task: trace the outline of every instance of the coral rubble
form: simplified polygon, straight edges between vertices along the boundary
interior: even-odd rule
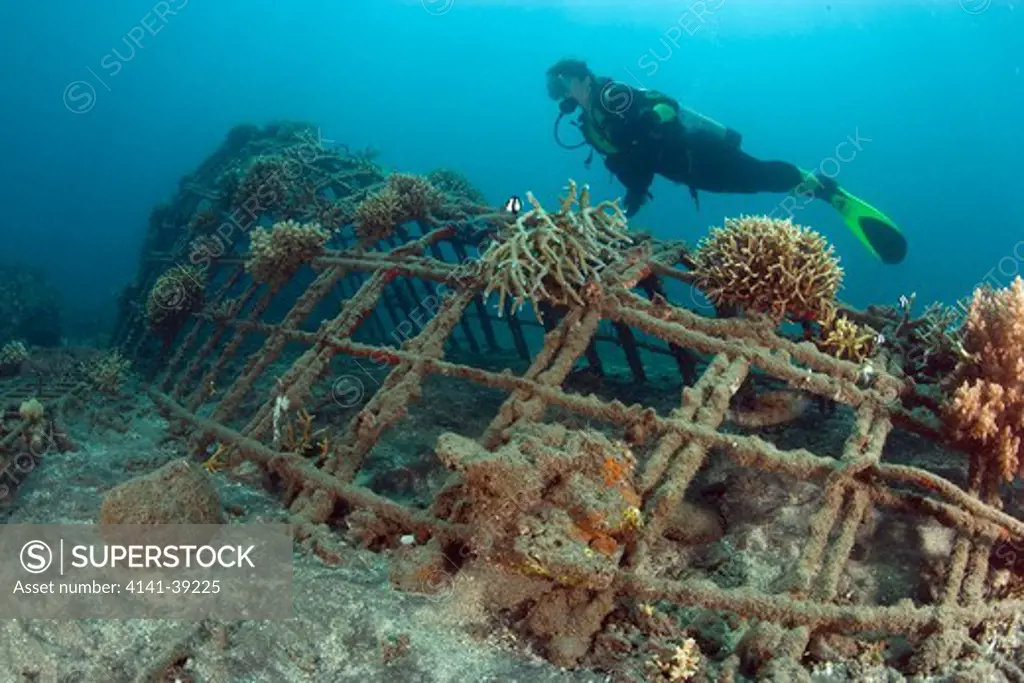
[[[152,472],[125,482],[107,492],[100,506],[98,520],[99,524],[218,524],[224,521],[218,496],[204,472],[194,464],[184,460],[175,460]]]

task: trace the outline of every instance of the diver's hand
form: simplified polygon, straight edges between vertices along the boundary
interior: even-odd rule
[[[661,121],[657,113],[652,110],[643,110],[637,118],[637,122],[633,129],[639,133],[638,139],[648,138],[659,139],[661,136]]]
[[[646,201],[650,194],[645,190],[637,190],[629,189],[624,199],[625,209],[625,216],[629,218],[633,217],[639,210]]]

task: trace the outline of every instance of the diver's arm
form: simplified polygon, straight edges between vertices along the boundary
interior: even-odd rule
[[[626,187],[626,194],[624,198],[625,211],[626,217],[633,217],[649,196],[649,190],[654,178],[654,170],[645,155],[634,153],[619,153],[605,157],[605,165],[612,174]]]
[[[624,213],[627,218],[632,218],[651,195],[649,189],[651,183],[649,181],[643,188],[633,187],[627,187],[627,191],[623,201],[625,210]],[[653,173],[650,180],[653,181]]]
[[[742,144],[742,135],[737,131],[685,107],[676,108],[665,103],[659,103],[648,109],[640,112],[636,126],[641,138],[652,140],[667,146],[692,144],[700,146],[722,145],[726,148],[739,149]]]
[[[675,110],[667,104],[659,103],[642,114],[642,119],[651,136],[662,138],[670,138],[685,134],[685,128],[676,114]]]

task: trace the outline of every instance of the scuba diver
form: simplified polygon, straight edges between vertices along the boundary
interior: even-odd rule
[[[790,193],[806,200],[821,199],[835,208],[854,235],[875,255],[887,264],[901,263],[906,254],[908,242],[890,218],[843,189],[831,178],[811,173],[787,162],[760,160],[741,150],[741,134],[681,105],[674,99],[657,91],[635,88],[594,74],[583,61],[568,59],[556,63],[547,72],[548,97],[559,102],[560,113],[554,127],[556,143],[570,150],[589,144],[593,150],[585,163],[589,166],[594,149],[604,157],[605,166],[627,188],[624,201],[627,218],[635,214],[650,196],[649,189],[656,174],[689,187],[690,194],[699,210],[698,191],[729,193]],[[575,124],[581,130],[584,141],[575,145],[564,144],[559,136],[560,121],[580,108],[581,113]]]

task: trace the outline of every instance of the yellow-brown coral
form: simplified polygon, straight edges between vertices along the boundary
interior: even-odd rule
[[[30,355],[28,350],[24,343],[19,341],[12,341],[5,344],[0,350],[0,367],[12,367],[19,366],[29,359]]]
[[[697,285],[712,302],[720,306],[734,306],[750,312],[765,313],[780,321],[786,317],[795,320],[820,320],[829,317],[844,274],[833,249],[819,233],[786,220],[746,215],[738,219],[727,219],[723,228],[715,228],[698,245],[693,269],[697,278]]]
[[[667,663],[659,656],[655,662],[661,676],[657,680],[678,681],[688,681],[699,671],[701,660],[701,652],[694,638],[686,638],[675,650]]]
[[[838,358],[859,362],[864,360],[871,354],[874,349],[877,333],[871,329],[853,322],[845,316],[830,312],[827,318],[822,321],[821,337],[816,342],[820,349]]]
[[[286,205],[293,189],[291,179],[297,177],[295,166],[297,162],[282,156],[259,156],[254,159],[240,176],[233,179],[237,184],[234,190],[232,202],[234,208],[244,210],[249,217],[257,217],[263,213],[281,209]]]
[[[590,206],[589,189],[585,186],[578,193],[576,184],[570,180],[567,196],[562,199],[559,212],[548,214],[530,192],[526,195],[533,209],[521,215],[483,254],[481,272],[487,283],[485,297],[493,291],[499,291],[499,315],[503,312],[505,299],[512,296],[514,310],[518,310],[526,301],[530,301],[539,317],[538,302],[545,300],[558,305],[585,304],[582,291],[587,285],[600,282],[603,270],[622,259],[621,248],[632,242],[627,235],[627,221],[616,201],[606,201],[596,206]]]
[[[34,398],[29,400],[22,402],[19,408],[19,415],[21,419],[29,423],[36,423],[43,419],[45,415],[45,407],[36,399]]]
[[[466,202],[478,205],[486,205],[486,196],[478,189],[460,172],[449,169],[437,169],[427,173],[426,178],[436,188],[444,193],[457,202]]]
[[[1009,288],[998,290],[980,288],[975,291],[962,334],[964,356],[955,373],[956,390],[946,412],[948,423],[959,437],[979,444],[974,452],[975,466],[987,466],[991,479],[1000,478],[1007,481],[1024,474],[1024,464],[1021,457],[1022,436],[1024,432],[1024,281],[1018,276]]]
[[[443,205],[444,195],[424,178],[407,174],[395,173],[390,176],[384,188],[370,195],[360,203],[355,212],[355,232],[365,244],[384,239],[391,235],[397,226],[408,221],[426,218]]]
[[[444,197],[442,193],[438,190],[425,178],[409,174],[395,173],[388,177],[388,187],[399,196],[401,210],[406,216],[405,220],[412,220],[418,218],[425,218],[442,206]]]
[[[121,390],[125,380],[125,376],[131,365],[131,361],[123,356],[119,350],[115,349],[98,359],[83,367],[83,371],[92,386],[103,393],[116,394]]]
[[[283,282],[291,278],[301,267],[323,253],[325,244],[331,235],[317,223],[301,224],[293,220],[276,222],[272,227],[256,229],[252,234],[249,258],[246,262],[246,268],[257,282]]]
[[[370,243],[386,238],[392,234],[401,216],[401,204],[400,199],[395,192],[387,186],[380,191],[370,195],[356,207],[354,229],[357,235],[365,243]]]

